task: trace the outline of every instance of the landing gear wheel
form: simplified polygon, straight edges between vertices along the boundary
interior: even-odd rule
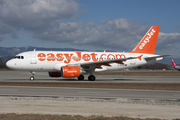
[[[81,74],[78,78],[78,80],[84,80],[84,76],[82,75]]]
[[[35,79],[34,76],[31,76],[30,79],[32,81]]]
[[[95,81],[95,79],[96,79],[94,75],[89,75],[88,78],[89,81]]]

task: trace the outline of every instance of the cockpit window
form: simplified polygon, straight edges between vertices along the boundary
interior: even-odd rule
[[[18,59],[24,59],[24,56],[16,56],[13,58]]]

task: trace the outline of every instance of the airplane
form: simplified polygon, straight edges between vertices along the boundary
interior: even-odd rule
[[[97,78],[93,75],[94,72],[98,72],[114,70],[118,70],[132,68],[140,66],[161,60],[165,57],[170,55],[158,55],[154,54],[160,26],[152,26],[149,30],[133,50],[128,52],[90,52],[56,51],[35,51],[37,50],[24,52],[17,55],[12,59],[8,61],[7,60],[6,66],[11,69],[18,70],[30,71],[32,75],[29,79],[33,81],[35,78],[34,79],[35,72],[41,71],[45,72],[49,72],[49,76],[52,77],[57,77],[72,78],[77,77],[78,80],[84,80],[84,74],[87,73],[89,74],[88,79],[89,81],[93,81]]]
[[[172,60],[172,64],[173,68],[178,70],[179,72],[180,70],[180,66],[177,66],[172,58],[171,62]]]

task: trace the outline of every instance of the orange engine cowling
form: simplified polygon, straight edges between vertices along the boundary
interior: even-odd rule
[[[79,77],[82,71],[81,71],[80,67],[76,66],[65,66],[61,67],[61,73],[62,77],[66,78]]]
[[[52,77],[61,77],[61,73],[59,72],[49,72],[49,76]]]

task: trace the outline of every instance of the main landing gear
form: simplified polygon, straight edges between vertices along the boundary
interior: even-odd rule
[[[94,75],[89,75],[88,78],[89,81],[95,81],[95,79],[96,79]]]
[[[89,81],[95,81],[95,79],[96,79],[94,75],[89,75],[88,78]],[[84,76],[82,75],[81,74],[78,78],[78,80],[84,80]]]
[[[81,74],[78,78],[78,80],[84,80],[84,76],[82,75]]]

